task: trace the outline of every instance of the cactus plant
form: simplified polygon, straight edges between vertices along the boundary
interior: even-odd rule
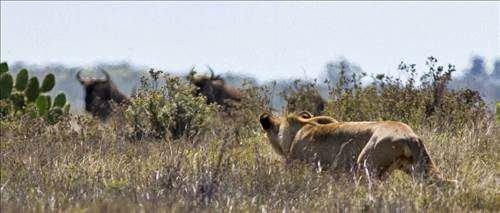
[[[13,93],[10,95],[10,99],[14,107],[14,109],[18,110],[22,110],[24,108],[25,104],[25,96],[21,93],[15,92],[17,93]]]
[[[54,107],[58,107],[63,108],[66,103],[66,97],[64,93],[59,93],[54,99],[53,107],[54,105]]]
[[[44,77],[40,88],[40,83],[37,77],[29,77],[27,69],[22,69],[17,75],[15,81],[9,72],[7,63],[4,62],[0,64],[0,117],[3,117],[8,114],[17,115],[29,114],[33,117],[43,117],[50,124],[56,123],[62,115],[69,113],[70,105],[67,101],[66,97],[64,93],[59,93],[54,99],[54,103],[51,103],[51,97],[46,93],[52,90],[55,85],[55,77],[51,72]]]
[[[1,64],[0,62],[0,74],[2,74],[8,72],[9,68],[8,69],[8,64],[6,62],[2,62]]]
[[[71,107],[70,103],[66,103],[63,107],[63,110],[65,114],[69,114],[70,110],[70,105]]]
[[[4,74],[0,74],[0,100],[3,99],[5,99],[9,97],[12,91],[13,85],[13,80],[12,76],[8,73],[2,73]]]
[[[37,110],[40,116],[43,116],[47,114],[47,113],[50,109],[51,103],[50,96],[46,95],[41,95],[36,99],[35,103]]]
[[[27,87],[25,91],[25,94],[27,98],[28,102],[33,102],[36,100],[40,93],[39,86],[39,82],[37,78],[36,77],[32,77],[29,81]]]
[[[21,91],[25,90],[28,82],[28,71],[26,69],[22,69],[17,75],[16,77],[15,86],[16,90]]]
[[[49,91],[52,90],[55,85],[55,76],[51,73],[50,73],[45,76],[40,89],[40,92],[44,93]]]
[[[47,117],[47,121],[49,124],[53,124],[57,122],[62,115],[64,114],[63,109],[62,109],[59,107],[52,107],[48,112]]]

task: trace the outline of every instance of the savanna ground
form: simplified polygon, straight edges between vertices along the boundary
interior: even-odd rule
[[[396,172],[385,182],[370,191],[366,184],[354,185],[349,176],[342,177],[314,169],[309,165],[296,165],[285,168],[277,155],[272,151],[258,122],[259,114],[270,109],[269,101],[273,95],[273,88],[245,85],[243,90],[246,97],[229,115],[217,111],[216,106],[205,104],[203,99],[191,96],[191,87],[180,79],[157,72],[142,80],[142,86],[131,106],[116,113],[104,123],[84,113],[71,114],[54,125],[48,125],[44,120],[22,115],[5,116],[1,121],[0,172],[1,212],[38,211],[99,211],[103,212],[156,211],[297,211],[301,212],[318,211],[485,211],[499,212],[500,207],[499,166],[499,115],[494,116],[474,91],[467,90],[451,91],[445,88],[453,68],[446,69],[430,64],[428,73],[421,78],[420,84],[416,85],[416,76],[404,81],[379,74],[373,84],[361,86],[360,76],[341,76],[340,80],[331,86],[329,101],[323,114],[332,116],[342,121],[373,120],[398,120],[408,123],[424,141],[434,161],[447,178],[458,180],[458,187],[442,187],[415,182],[403,173]],[[314,90],[314,83],[296,82],[288,97],[296,98],[299,105],[288,107],[296,109],[309,109],[308,97]],[[409,66],[401,69],[411,74],[414,70]]]

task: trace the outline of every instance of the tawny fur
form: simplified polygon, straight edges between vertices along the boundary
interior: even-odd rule
[[[269,113],[265,113],[260,116],[260,121],[274,150],[287,161],[300,161],[318,163],[324,168],[341,172],[349,172],[369,171],[369,178],[374,178],[378,180],[383,180],[395,170],[401,170],[413,177],[429,180],[446,181],[435,165],[422,141],[412,130],[409,126],[403,123],[394,121],[364,122],[329,122],[323,115],[319,120],[327,122],[313,122],[314,118],[305,118],[297,114],[290,114],[280,117],[276,117]]]

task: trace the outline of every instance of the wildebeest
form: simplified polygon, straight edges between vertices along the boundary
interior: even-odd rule
[[[287,110],[292,111],[303,111],[303,110],[312,112],[313,114],[318,115],[322,113],[326,107],[327,103],[317,91],[313,90],[303,91],[298,92],[298,91],[293,92],[285,97],[285,101],[287,101]]]
[[[196,73],[193,69],[187,76],[188,80],[197,87],[196,93],[204,95],[207,99],[207,103],[216,103],[226,108],[230,107],[229,103],[226,101],[230,100],[240,102],[242,97],[241,92],[237,89],[227,84],[219,75],[215,76],[212,70],[210,76],[204,75],[196,75]]]
[[[104,70],[100,69],[105,77],[104,79],[92,78],[85,78],[81,76],[81,71],[78,72],[76,76],[78,81],[81,83],[84,88],[85,94],[85,110],[93,115],[98,117],[102,120],[104,120],[109,116],[112,111],[112,109],[110,101],[113,101],[119,104],[124,104],[129,103],[129,98],[118,90],[117,86],[112,82],[108,73]]]

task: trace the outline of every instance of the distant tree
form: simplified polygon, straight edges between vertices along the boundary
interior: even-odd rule
[[[490,76],[494,79],[496,80],[500,80],[500,59],[497,59],[495,62],[494,66],[493,71]]]
[[[351,76],[354,74],[360,74],[363,72],[361,68],[357,65],[351,62],[346,59],[339,59],[341,60],[334,61],[327,63],[325,72],[324,76],[328,82],[334,85],[340,80],[341,75],[340,74],[342,71],[345,76]]]
[[[472,59],[472,65],[470,69],[466,70],[465,77],[470,78],[474,78],[474,79],[487,77],[487,74],[485,66],[485,61],[483,57],[478,56],[474,56]]]

